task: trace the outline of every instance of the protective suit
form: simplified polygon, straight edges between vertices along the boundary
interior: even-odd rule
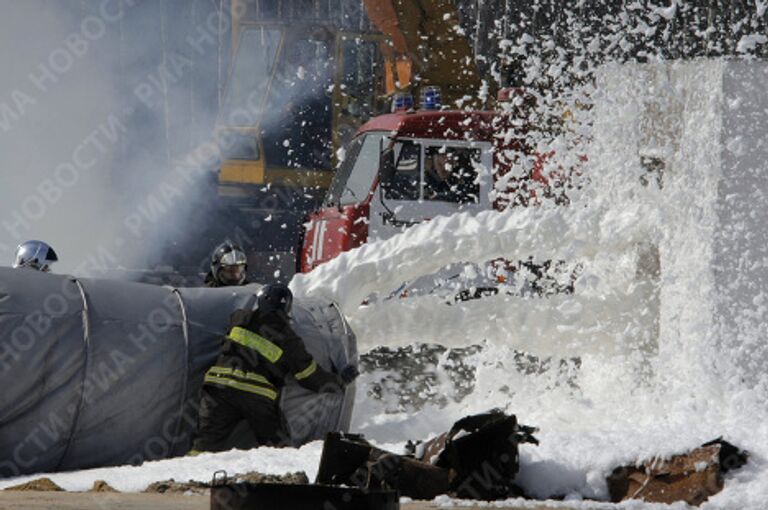
[[[315,392],[342,393],[344,385],[339,377],[324,370],[307,351],[303,341],[291,328],[286,315],[258,309],[254,312],[243,310],[236,311],[231,318],[232,329],[223,340],[222,349],[214,365],[206,373],[202,393],[198,435],[193,446],[194,451],[218,451],[232,448],[226,441],[241,419],[245,419],[255,436],[255,445],[279,446],[286,442],[287,435],[283,428],[277,401],[289,375],[302,387]]]

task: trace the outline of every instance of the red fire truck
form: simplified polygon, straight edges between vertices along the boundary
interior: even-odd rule
[[[563,172],[545,172],[547,155],[535,154],[526,144],[527,127],[521,122],[520,109],[510,107],[504,111],[478,111],[444,110],[427,100],[426,109],[404,109],[374,118],[362,126],[345,151],[322,208],[307,217],[298,264],[299,272],[307,272],[344,252],[359,246],[371,239],[385,239],[410,226],[438,216],[462,212],[479,212],[493,208],[499,210],[512,206],[526,206],[546,198],[567,203]]]

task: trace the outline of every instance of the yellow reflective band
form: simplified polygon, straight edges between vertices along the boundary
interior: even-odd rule
[[[276,391],[266,388],[233,380],[228,378],[211,375],[206,375],[204,381],[208,383],[220,385],[260,395],[268,398],[272,400],[276,400],[278,395]]]
[[[224,376],[228,375],[244,379],[252,380],[272,386],[272,385],[264,376],[251,372],[246,372],[236,369],[225,367],[212,366],[205,375],[211,374],[214,375]]]
[[[236,327],[231,330],[228,338],[236,343],[257,351],[269,361],[275,364],[281,357],[284,351],[279,347],[265,338],[246,329],[240,327]]]
[[[295,374],[295,378],[298,380],[302,380],[307,378],[313,374],[317,369],[317,363],[313,360],[308,367],[301,371]]]

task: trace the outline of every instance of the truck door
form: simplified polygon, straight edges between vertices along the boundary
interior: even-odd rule
[[[358,137],[347,146],[345,156],[337,170],[323,206],[320,210],[310,215],[303,238],[299,267],[302,272],[306,272],[346,251],[356,247],[365,242],[368,237],[368,222],[369,206],[375,181],[378,173],[383,133],[370,132]]]
[[[382,173],[379,186],[371,203],[369,233],[372,238],[385,239],[411,226],[438,216],[445,216],[464,211],[477,212],[491,208],[489,197],[491,179],[490,172],[492,161],[489,143],[474,143],[415,139],[411,140],[397,139],[391,146],[392,167],[389,172]]]

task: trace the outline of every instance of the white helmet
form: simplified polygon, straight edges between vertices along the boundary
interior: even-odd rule
[[[58,261],[57,255],[51,246],[44,242],[36,240],[30,240],[19,245],[16,251],[15,259],[13,265],[14,268],[29,268],[45,272],[50,271],[50,267],[54,262]]]

